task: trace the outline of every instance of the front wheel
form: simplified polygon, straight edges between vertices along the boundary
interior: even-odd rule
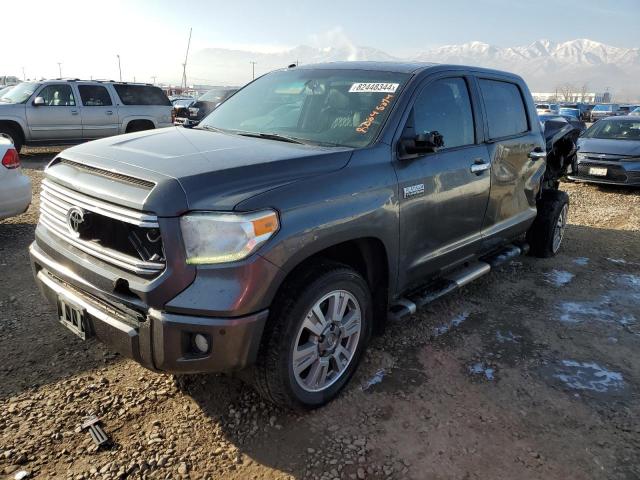
[[[359,273],[348,267],[337,263],[329,262],[315,265],[298,275],[283,288],[272,310],[255,371],[254,382],[261,394],[274,403],[291,408],[314,408],[322,405],[333,399],[346,384],[354,373],[371,335],[372,327],[372,301],[368,285]]]
[[[527,233],[527,240],[530,246],[531,253],[537,257],[546,258],[555,256],[559,250],[565,233],[568,218],[569,200],[567,193],[559,190],[544,190],[541,196],[537,203],[537,217]]]

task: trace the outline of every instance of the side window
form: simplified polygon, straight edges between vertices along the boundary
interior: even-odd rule
[[[42,97],[46,106],[76,106],[75,98],[72,91],[71,86],[64,84],[55,84],[53,85],[49,85],[45,87],[39,92],[37,96]]]
[[[489,137],[493,139],[519,134],[528,131],[528,124],[525,106],[519,89],[517,85],[508,82],[484,79],[480,79],[479,82],[482,95],[487,116],[488,123]]]
[[[111,106],[112,104],[111,99],[107,90],[105,87],[96,85],[79,85],[78,88],[83,106]]]
[[[452,148],[467,145],[475,144],[474,125],[473,116],[468,89],[464,79],[456,77],[438,80],[424,88],[417,98],[413,108],[413,120],[416,134],[437,131],[444,137],[444,148]]]
[[[115,89],[122,102],[123,105],[156,105],[171,106],[171,102],[160,88],[152,86],[119,84],[114,84]]]

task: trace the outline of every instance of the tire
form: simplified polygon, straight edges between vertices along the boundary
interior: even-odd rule
[[[332,261],[313,264],[284,285],[275,302],[267,325],[252,378],[254,385],[263,397],[279,406],[299,410],[319,407],[333,399],[348,382],[355,371],[371,336],[373,320],[372,298],[368,285],[361,275],[347,266]],[[330,322],[329,307],[341,301],[346,303],[341,321]],[[316,307],[326,316],[324,325],[316,320],[321,317],[311,311]],[[355,335],[358,311],[360,315],[359,333]],[[332,329],[332,323],[341,327]],[[298,364],[298,374],[293,364]],[[310,325],[317,331],[313,334]]]
[[[23,145],[23,138],[22,133],[16,128],[12,126],[8,125],[0,126],[0,134],[2,134],[9,137],[17,151],[20,152]]]
[[[541,197],[537,203],[537,209],[538,213],[532,225],[527,233],[527,240],[530,246],[530,251],[532,255],[542,258],[547,258],[555,256],[559,250],[564,236],[568,214],[569,200],[567,193],[559,190],[544,190]]]
[[[155,129],[153,123],[149,121],[141,121],[135,120],[130,122],[127,126],[126,133],[131,133],[138,132]]]

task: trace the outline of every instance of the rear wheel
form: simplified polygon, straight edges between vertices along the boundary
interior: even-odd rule
[[[0,135],[8,137],[15,147],[18,152],[20,152],[23,145],[23,140],[22,133],[16,128],[10,125],[0,125]]]
[[[133,120],[128,124],[126,129],[126,133],[130,133],[137,132],[154,129],[155,128],[154,124],[150,121],[146,120]]]
[[[323,405],[336,396],[349,380],[355,371],[372,332],[372,301],[367,282],[353,269],[337,263],[321,263],[313,266],[297,276],[284,287],[274,306],[254,374],[254,383],[263,396],[274,403],[291,408],[313,408]]]
[[[569,198],[565,191],[553,190],[545,190],[537,203],[538,214],[533,224],[527,233],[527,240],[530,246],[530,250],[533,255],[543,258],[555,256],[559,250],[565,233],[568,218],[569,202]]]

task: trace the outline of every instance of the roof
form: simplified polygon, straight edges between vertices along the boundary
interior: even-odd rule
[[[338,61],[336,62],[331,62],[311,64],[306,64],[296,67],[302,69],[333,69],[356,70],[367,70],[406,73],[413,73],[430,67],[439,66],[435,63],[417,62],[403,62],[381,61]]]
[[[514,73],[476,66],[422,62],[371,61],[341,61],[339,62],[331,62],[311,64],[306,64],[294,68],[307,69],[325,69],[366,70],[416,74],[428,70],[440,71],[455,70],[465,70],[490,74],[507,75],[516,78],[521,78]]]

